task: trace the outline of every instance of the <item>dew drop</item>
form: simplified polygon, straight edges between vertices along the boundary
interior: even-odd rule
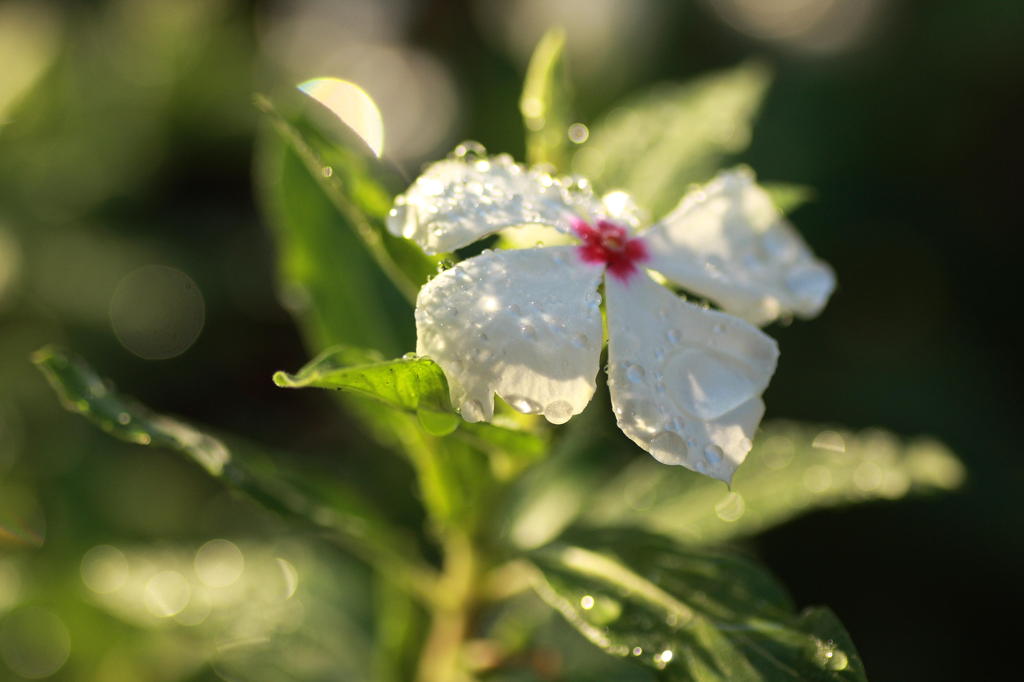
[[[653,660],[655,665],[659,670],[664,669],[673,658],[673,652],[666,649],[659,653],[654,655]]]
[[[402,359],[407,360],[413,360],[417,358],[418,357],[416,353],[414,352],[408,352],[404,354],[403,353]]]
[[[572,345],[577,348],[586,348],[589,343],[589,338],[584,334],[580,333],[573,336],[571,340]]]
[[[518,305],[513,303],[508,305],[506,309],[511,313],[515,315],[521,315],[521,309]]]
[[[818,665],[827,670],[838,671],[846,669],[849,663],[848,657],[841,649],[837,649],[834,641],[830,640],[826,642],[818,641],[817,647],[814,656],[814,660]]]
[[[470,160],[479,159],[486,156],[486,149],[481,143],[471,140],[467,140],[456,146],[452,154],[455,159],[464,160]]]
[[[656,347],[653,352],[654,359],[658,362],[662,362],[665,357],[665,350],[660,347]]]
[[[626,369],[626,375],[628,380],[633,383],[640,383],[645,379],[646,373],[642,366],[634,364],[629,364]]]
[[[584,595],[580,601],[580,606],[585,610],[589,610],[593,608],[595,603],[594,597],[590,595]]]
[[[741,518],[745,512],[745,500],[738,492],[730,492],[721,500],[715,506],[715,512],[719,519],[728,523],[734,522]]]
[[[537,334],[536,330],[532,324],[528,323],[524,323],[520,325],[520,331],[523,336],[527,339],[533,341],[537,339]]]
[[[705,457],[711,467],[715,467],[720,463],[724,453],[720,447],[714,444],[710,444],[704,448],[704,453]]]
[[[642,655],[643,651],[642,647],[637,646],[632,649],[632,655],[637,657]]]
[[[568,127],[567,132],[568,139],[575,144],[582,144],[589,138],[589,130],[587,126],[580,122],[575,122]]]
[[[554,424],[562,424],[568,421],[573,416],[573,409],[571,404],[563,400],[559,400],[548,404],[544,409],[544,415],[547,420]]]
[[[717,334],[721,334],[725,331],[725,327],[723,323],[719,323],[713,326],[713,333]]]
[[[513,408],[522,413],[527,414],[538,414],[542,412],[543,408],[539,403],[524,396],[511,396],[506,400]]]
[[[125,412],[118,413],[117,422],[122,425],[126,425],[130,423],[131,417],[129,413]]]
[[[676,329],[669,329],[665,335],[667,340],[674,345],[679,343],[682,337],[680,332]]]
[[[665,430],[660,432],[650,441],[649,448],[652,455],[659,461],[665,464],[680,464],[685,459],[688,449],[685,442],[681,436],[674,432]]]

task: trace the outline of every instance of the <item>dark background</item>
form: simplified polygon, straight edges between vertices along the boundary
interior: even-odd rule
[[[1024,5],[1002,0],[781,3],[777,5],[867,6],[872,17],[848,45],[802,46],[800,37],[769,38],[724,19],[720,8],[744,2],[546,3],[480,3],[441,1],[385,4],[383,29],[370,10],[340,15],[337,33],[324,32],[320,64],[353,79],[373,72],[331,54],[358,35],[405,51],[402,64],[428,55],[445,74],[448,104],[425,95],[419,126],[443,131],[399,162],[411,173],[464,137],[521,158],[523,141],[517,103],[527,52],[546,22],[576,17],[569,34],[580,121],[591,121],[623,95],[661,81],[678,81],[759,55],[777,74],[743,158],[765,179],[810,184],[817,197],[792,217],[810,244],[838,273],[839,289],[819,320],[770,328],[785,353],[766,397],[768,415],[854,427],[882,426],[904,435],[932,434],[950,446],[968,466],[968,483],[956,494],[815,513],[758,537],[754,548],[802,604],[829,603],[849,627],[873,681],[1015,679],[1024,560],[1018,491],[1024,469],[1018,454],[1020,420],[1017,289],[1022,99],[1024,95]],[[268,379],[275,369],[300,367],[307,354],[275,291],[271,240],[262,225],[250,182],[256,114],[250,92],[274,80],[327,74],[296,73],[297,48],[281,49],[281,29],[301,6],[287,3],[174,3],[121,1],[48,5],[48,66],[0,118],[0,226],[17,244],[18,271],[5,291],[0,277],[0,404],[7,412],[0,456],[0,493],[31,498],[49,522],[45,575],[75,577],[81,551],[109,539],[192,538],[198,507],[221,495],[216,487],[170,457],[144,465],[130,448],[110,444],[60,409],[25,358],[39,344],[59,341],[87,357],[122,388],[158,409],[321,459],[353,461],[362,445],[321,396],[277,391]],[[186,271],[205,296],[205,324],[194,346],[171,360],[146,361],[121,346],[111,329],[107,303],[123,275],[152,262]],[[594,18],[617,7],[629,18],[587,39],[587,49],[572,47]],[[318,3],[326,14],[373,3]],[[376,74],[387,81],[389,61],[381,61]],[[388,98],[379,96],[388,125]],[[106,453],[117,465],[96,463]]]

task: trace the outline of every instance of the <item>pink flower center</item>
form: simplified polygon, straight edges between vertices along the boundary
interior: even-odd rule
[[[637,271],[637,264],[648,260],[649,256],[645,242],[641,238],[635,237],[631,238],[626,228],[610,221],[599,219],[594,227],[579,217],[575,217],[572,224],[573,231],[583,242],[577,249],[583,261],[589,263],[604,263],[611,274],[624,282]]]

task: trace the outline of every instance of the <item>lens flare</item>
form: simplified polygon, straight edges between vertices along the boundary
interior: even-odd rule
[[[378,158],[382,156],[384,143],[384,129],[382,115],[374,100],[359,86],[352,82],[336,78],[314,78],[299,84],[298,89],[322,104],[338,117],[362,139]]]

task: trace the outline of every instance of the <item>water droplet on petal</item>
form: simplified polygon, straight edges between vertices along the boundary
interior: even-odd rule
[[[521,315],[521,309],[518,305],[513,303],[507,306],[507,310],[511,313],[515,315]]]
[[[724,453],[720,447],[714,444],[710,444],[704,448],[704,454],[710,466],[715,467],[720,463]]]
[[[682,337],[680,331],[676,329],[669,329],[666,333],[666,339],[674,345],[679,343]]]
[[[633,383],[640,383],[645,379],[646,373],[642,366],[630,363],[626,369],[626,375],[629,381]]]
[[[506,400],[513,408],[522,413],[527,414],[538,414],[542,412],[543,408],[539,403],[524,396],[511,396]]]
[[[467,140],[456,146],[452,154],[455,159],[464,160],[468,161],[485,157],[487,153],[486,149],[481,143],[471,140]]]
[[[563,400],[559,400],[551,403],[544,408],[544,415],[547,420],[554,424],[562,424],[568,421],[573,416],[573,409],[571,404]]]
[[[654,457],[662,463],[671,465],[680,464],[684,461],[688,450],[685,442],[681,436],[671,431],[666,430],[659,433],[650,441],[649,450]]]
[[[571,340],[572,345],[577,348],[586,348],[589,343],[589,338],[584,334],[580,333],[573,336]]]
[[[520,324],[520,331],[525,338],[532,341],[537,339],[537,333],[535,328],[531,324],[527,323]]]

